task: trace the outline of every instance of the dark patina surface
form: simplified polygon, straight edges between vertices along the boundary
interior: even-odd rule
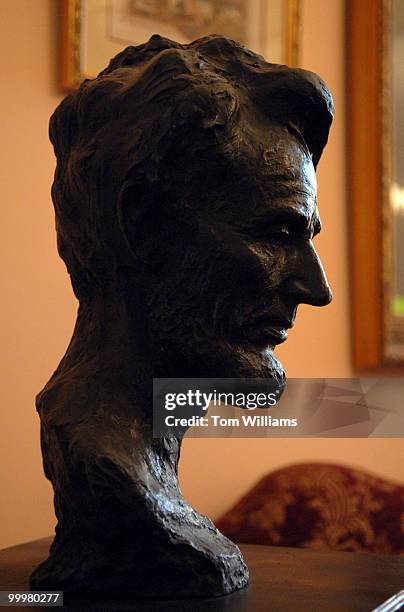
[[[49,557],[31,574],[32,589],[58,589],[70,593],[115,593],[151,597],[206,597],[227,594],[248,584],[248,571],[237,546],[219,533],[209,519],[193,510],[180,494],[177,471],[181,442],[180,438],[152,438],[152,377],[272,377],[282,386],[285,373],[271,351],[286,339],[299,303],[326,305],[332,296],[311,239],[321,229],[316,200],[315,168],[326,143],[332,116],[332,99],[322,80],[311,72],[270,64],[237,43],[218,36],[206,37],[185,46],[154,35],[147,44],[128,48],[113,59],[107,69],[62,102],[51,119],[50,132],[58,161],[52,192],[56,215],[59,254],[66,263],[80,307],[72,340],[58,368],[37,399],[45,474],[53,483],[58,524]]]

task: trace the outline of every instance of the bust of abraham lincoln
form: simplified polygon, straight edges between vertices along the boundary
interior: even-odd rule
[[[181,495],[177,475],[181,438],[152,438],[152,381],[154,377],[267,377],[283,384],[284,372],[273,354],[274,347],[285,340],[299,304],[328,305],[332,295],[311,239],[321,230],[316,198],[315,170],[328,136],[333,110],[331,95],[317,74],[272,64],[235,42],[219,36],[205,37],[185,46],[154,35],[148,43],[123,50],[96,79],[84,81],[79,90],[65,98],[51,118],[50,135],[58,160],[52,192],[55,209],[58,249],[67,267],[80,306],[72,340],[58,368],[37,399],[45,474],[54,486],[57,528],[49,556],[30,576],[33,590],[61,590],[70,593],[135,595],[141,597],[206,597],[226,594],[248,584],[248,572],[237,546],[218,532],[210,520],[193,510]]]

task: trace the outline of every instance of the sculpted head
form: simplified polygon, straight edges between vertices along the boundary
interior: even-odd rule
[[[78,91],[64,100],[52,117],[50,131],[58,162],[53,188],[59,251],[67,266],[76,295],[85,308],[100,300],[125,299],[148,353],[159,356],[166,376],[283,376],[282,368],[272,355],[272,348],[285,340],[300,302],[320,306],[330,302],[331,292],[311,239],[321,230],[317,207],[315,169],[326,143],[333,112],[331,95],[322,81],[313,73],[268,63],[235,42],[212,35],[185,46],[154,35],[147,44],[129,48],[117,55],[97,78],[85,82]]]

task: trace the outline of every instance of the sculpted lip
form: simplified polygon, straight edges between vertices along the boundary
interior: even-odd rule
[[[287,330],[293,326],[293,322],[285,320],[280,321],[280,320],[270,316],[269,314],[263,314],[259,316],[253,317],[247,321],[244,330],[245,336],[247,340],[261,344],[268,343],[271,347],[285,342],[288,336]]]
[[[254,322],[249,327],[254,334],[261,335],[265,335],[268,339],[272,339],[275,344],[279,344],[284,342],[288,336],[287,332],[285,328],[278,325],[274,325],[271,320],[266,320],[262,319]]]

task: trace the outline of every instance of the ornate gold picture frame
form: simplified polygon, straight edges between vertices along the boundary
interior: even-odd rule
[[[388,371],[393,374],[404,372],[404,298],[401,316],[395,312],[396,292],[394,288],[397,266],[396,248],[401,236],[397,236],[394,206],[394,154],[395,126],[393,120],[393,111],[395,94],[393,74],[393,35],[394,31],[393,12],[394,0],[357,0],[353,2],[347,0],[347,17],[349,46],[347,60],[348,88],[349,205],[350,209],[351,246],[352,341],[354,367],[361,370]],[[402,206],[404,216],[404,200]]]
[[[130,44],[139,44],[146,41],[153,32],[185,43],[208,33],[218,33],[239,40],[274,63],[298,64],[300,9],[300,0],[188,0],[184,3],[173,0],[162,0],[158,2],[151,0],[61,0],[61,86],[66,91],[74,90],[86,78],[93,78],[113,55]]]

